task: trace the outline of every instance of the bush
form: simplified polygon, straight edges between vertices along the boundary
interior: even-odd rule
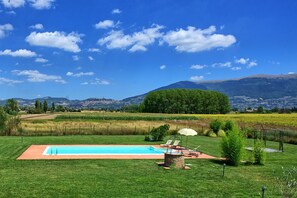
[[[203,130],[202,133],[204,136],[207,136],[208,134],[211,130]]]
[[[224,126],[223,129],[223,130],[227,132],[233,130],[235,127],[235,125],[233,121],[226,121]]]
[[[163,140],[166,135],[166,134],[170,127],[168,124],[164,124],[166,125],[163,125],[157,128],[153,128],[150,132],[150,134],[152,137],[152,141],[163,141]]]
[[[207,136],[212,137],[217,137],[217,134],[215,133],[211,130],[209,130]]]
[[[259,140],[257,140],[254,146],[253,150],[254,160],[254,164],[264,165],[265,164],[266,156],[262,142]]]
[[[213,132],[217,134],[222,127],[223,123],[222,122],[218,120],[215,120],[210,123],[210,127],[213,131]]]
[[[219,130],[218,135],[217,133],[218,137],[225,137],[226,135],[225,131],[223,130]]]
[[[228,132],[228,133],[224,138],[223,136],[221,144],[222,150],[222,156],[226,158],[227,163],[231,165],[238,166],[243,156],[244,148],[244,141],[243,136],[240,130],[236,127],[234,129]]]

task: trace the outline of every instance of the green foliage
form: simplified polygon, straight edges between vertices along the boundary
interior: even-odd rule
[[[128,105],[121,108],[121,111],[133,113],[140,112],[141,110],[140,111],[140,106],[135,104],[130,104],[132,105]]]
[[[48,104],[46,100],[44,100],[43,105],[43,111],[45,114],[48,110]]]
[[[213,91],[198,90],[176,89],[171,89],[169,90],[162,90],[151,92],[146,96],[142,104],[144,112],[161,113],[179,113],[192,114],[197,113],[210,114],[219,113],[224,114],[230,112],[230,107],[229,100],[227,96],[221,93]]]
[[[277,183],[277,187],[278,187],[282,197],[288,197],[288,198],[292,197],[297,197],[297,171],[296,167],[285,169],[282,166],[282,174],[281,176],[276,178]]]
[[[210,127],[213,131],[213,132],[217,134],[222,127],[223,126],[223,122],[222,122],[218,120],[213,120],[212,122],[211,120]]]
[[[218,137],[225,137],[226,135],[225,131],[223,130],[219,130],[219,132],[217,134]]]
[[[261,106],[260,105],[257,109],[257,113],[264,113],[264,108]]]
[[[222,152],[222,156],[226,158],[227,163],[231,165],[238,166],[243,156],[244,141],[243,136],[240,130],[237,129],[237,127],[232,130],[228,132],[227,136],[223,137],[221,143]]]
[[[257,140],[254,146],[253,151],[254,160],[254,164],[263,165],[265,164],[266,158],[266,154],[264,150],[264,147],[262,141],[258,140]]]
[[[38,113],[36,114],[42,113],[42,111],[41,102],[38,100],[35,101],[35,106],[34,113]]]
[[[207,136],[212,137],[217,137],[217,134],[212,131],[214,130],[209,130],[207,134]]]
[[[16,100],[12,99],[8,99],[6,102],[5,106],[4,108],[7,113],[11,115],[16,115],[19,111],[18,102]]]
[[[7,113],[6,113],[2,107],[0,105],[0,133],[3,133],[6,128],[8,117]]]
[[[164,138],[170,127],[168,124],[164,124],[166,125],[163,125],[157,128],[153,128],[150,132],[151,133],[149,133],[152,138],[152,141],[163,141]]]
[[[5,131],[5,134],[8,135],[16,134],[16,133],[20,128],[21,121],[19,116],[10,116],[12,117],[8,117],[10,118],[8,119]]]
[[[223,130],[227,132],[234,129],[236,127],[234,122],[230,120],[227,120],[224,125]]]
[[[2,107],[0,107],[0,132],[1,134],[10,135],[13,133],[15,133],[20,127],[20,117],[18,116],[10,116],[6,113]]]
[[[51,112],[55,112],[56,106],[55,108],[55,103],[52,103],[51,108]]]

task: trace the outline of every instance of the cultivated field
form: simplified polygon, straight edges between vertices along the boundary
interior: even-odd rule
[[[86,112],[74,113],[51,114],[31,115],[22,115],[22,123],[23,135],[55,135],[78,134],[118,135],[131,134],[145,134],[153,128],[164,124],[168,124],[171,126],[170,131],[177,130],[181,128],[189,127],[201,132],[208,128],[211,120],[218,119],[223,121],[232,120],[238,123],[243,128],[249,128],[273,130],[278,129],[284,130],[297,131],[297,114],[225,114],[227,115],[212,114],[208,115],[204,114],[187,115],[175,114],[159,114],[137,113],[120,113],[85,111]]]

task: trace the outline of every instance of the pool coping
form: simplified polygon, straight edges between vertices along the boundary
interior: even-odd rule
[[[139,154],[130,155],[126,154],[116,155],[101,155],[103,154],[97,155],[43,155],[43,153],[48,146],[152,146],[158,148],[162,148],[161,146],[157,145],[132,145],[110,144],[70,144],[72,145],[67,144],[55,145],[57,144],[53,144],[49,145],[32,145],[23,152],[17,159],[18,160],[51,160],[72,159],[164,159],[164,154],[157,155]],[[200,157],[196,157],[194,158],[203,159],[211,159],[215,158],[215,157],[204,154],[202,154],[198,156]],[[187,158],[192,158],[190,157],[184,157]]]

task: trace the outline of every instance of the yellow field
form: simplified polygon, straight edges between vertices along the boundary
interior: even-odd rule
[[[154,127],[157,127],[164,124],[169,124],[171,130],[177,130],[181,128],[190,127],[198,131],[201,131],[207,129],[211,120],[218,119],[223,121],[232,120],[244,127],[250,127],[259,128],[263,127],[267,129],[275,129],[279,128],[284,129],[297,129],[297,114],[231,114],[221,115],[217,114],[213,115],[200,114],[190,115],[200,118],[199,120],[183,120],[149,121],[138,120],[134,121],[122,120],[100,120],[96,121],[88,120],[61,121],[57,122],[53,119],[57,116],[54,114],[45,115],[43,114],[39,116],[37,115],[30,116],[26,115],[22,115],[22,127],[25,133],[30,134],[42,135],[47,134],[51,135],[76,134],[145,134]],[[61,113],[64,115],[68,115],[91,116],[95,115],[128,117],[131,116],[137,117],[170,116],[190,116],[188,115],[173,114],[175,115],[164,114],[130,113],[87,111],[79,113]]]
[[[284,127],[290,127],[297,128],[297,116],[296,112],[291,114],[235,114],[217,115],[219,114],[211,115],[201,115],[203,114],[195,115],[201,118],[210,119],[228,120],[232,120],[236,122],[247,123],[247,124],[256,125],[262,124],[265,125],[270,125]]]

